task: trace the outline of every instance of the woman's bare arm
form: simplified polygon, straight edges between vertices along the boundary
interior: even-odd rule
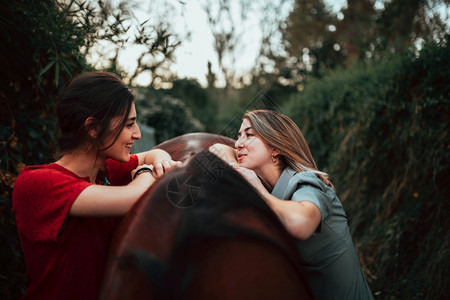
[[[311,202],[307,201],[298,202],[279,199],[268,192],[254,171],[241,167],[237,167],[236,170],[256,189],[263,199],[275,213],[290,234],[294,237],[300,240],[308,239],[315,231],[318,227],[321,221],[321,214],[319,208]]]
[[[156,180],[152,174],[148,172],[145,172],[140,174],[126,186],[114,186],[92,185],[83,190],[74,201],[68,215],[75,216],[109,217],[116,216],[124,216],[134,204]]]
[[[139,166],[129,176],[133,176],[137,170],[143,167],[149,167],[153,169],[153,173],[147,172],[141,173],[126,186],[113,186],[91,185],[81,192],[74,202],[69,212],[70,216],[122,216],[126,214],[132,206],[145,192],[155,181],[155,178],[161,177],[164,173],[175,167],[181,165],[181,162],[173,161],[170,156],[166,151],[159,149],[154,149],[137,154]]]

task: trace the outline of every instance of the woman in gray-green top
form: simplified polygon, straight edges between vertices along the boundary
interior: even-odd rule
[[[210,150],[233,165],[238,172],[254,187],[279,218],[289,233],[297,239],[297,247],[305,279],[312,294],[317,299],[374,299],[363,274],[350,233],[345,212],[326,173],[318,170],[305,139],[296,124],[285,115],[270,110],[257,110],[245,113],[234,149],[218,144],[212,146]]]

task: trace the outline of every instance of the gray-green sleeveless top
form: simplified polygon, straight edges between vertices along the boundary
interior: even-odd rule
[[[312,171],[298,173],[288,167],[283,171],[272,192],[277,198],[299,202],[304,201],[310,201],[318,207],[321,213],[321,222],[315,233],[309,239],[302,241],[297,241],[297,247],[301,263],[301,267],[304,272],[305,279],[315,299],[374,299],[363,274],[355,248],[348,227],[346,214],[340,201],[332,188],[328,186]]]

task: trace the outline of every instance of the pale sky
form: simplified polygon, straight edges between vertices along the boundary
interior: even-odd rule
[[[182,39],[182,44],[175,50],[175,62],[171,63],[170,70],[178,75],[179,78],[196,78],[202,85],[206,85],[207,63],[211,61],[213,71],[220,77],[217,61],[217,56],[213,48],[214,40],[208,24],[207,17],[202,7],[201,0],[185,0],[183,5],[179,4],[178,0],[162,0],[173,7],[178,13],[175,17],[172,13],[171,17],[173,20],[172,24],[174,31],[182,36],[187,30],[191,32],[191,39]],[[239,54],[236,58],[235,66],[242,72],[249,70],[253,65],[259,50],[259,40],[261,36],[258,26],[259,26],[257,18],[249,19],[240,26],[245,26],[245,32],[242,38],[245,42],[240,45]],[[136,57],[139,49],[131,49],[124,52],[119,59],[119,63],[127,70],[134,70],[136,67]],[[144,85],[148,83],[149,79],[149,74],[143,74],[135,80],[140,84]],[[142,12],[137,14],[138,18],[143,19],[148,18],[148,14],[144,13],[145,8]],[[142,0],[143,6],[148,8],[147,1]]]
[[[170,70],[178,75],[179,78],[196,78],[202,85],[206,85],[207,63],[211,60],[213,71],[220,76],[217,60],[217,56],[213,48],[213,38],[207,20],[206,14],[202,7],[203,0],[135,0],[141,6],[133,12],[139,21],[143,21],[149,18],[154,21],[159,17],[168,21],[171,25],[174,32],[180,35],[182,43],[175,51],[175,62],[170,64]],[[243,30],[242,42],[237,52],[234,68],[242,74],[251,69],[255,62],[259,49],[259,43],[261,36],[259,21],[257,16],[250,14],[246,20],[240,24],[239,30]],[[119,55],[119,63],[126,71],[131,72],[136,68],[137,64],[136,60],[142,50],[137,47],[128,47]],[[346,0],[326,0],[325,2],[332,7],[334,11],[339,11],[342,6],[346,4]],[[136,83],[143,85],[147,85],[149,81],[149,75],[144,73],[136,79]],[[102,60],[97,56],[93,55],[90,60],[99,62]],[[184,37],[186,31],[191,31],[191,36],[189,40]],[[171,7],[168,14],[164,14],[165,7]],[[159,15],[153,15],[157,10]],[[259,1],[257,0],[247,0],[250,1]],[[221,77],[219,77],[219,86]]]

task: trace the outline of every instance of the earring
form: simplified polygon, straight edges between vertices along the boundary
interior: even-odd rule
[[[276,156],[274,156],[273,153],[271,157],[272,163],[276,163],[277,161]]]

